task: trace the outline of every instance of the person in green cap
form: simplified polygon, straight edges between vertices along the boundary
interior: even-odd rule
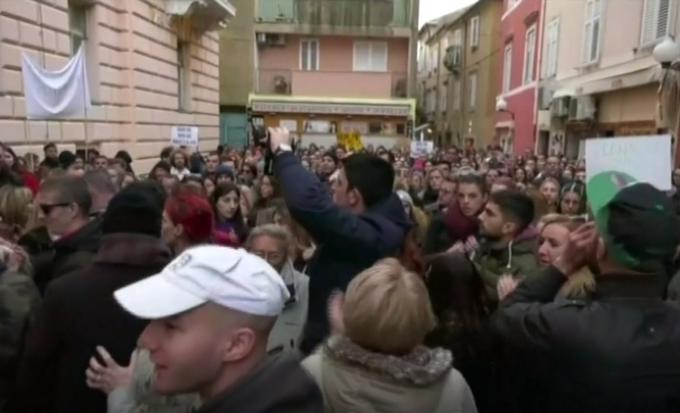
[[[666,195],[649,184],[637,182],[631,175],[613,171],[598,174],[588,182],[587,193],[594,221],[573,232],[565,251],[541,276],[527,279],[501,303],[493,324],[507,346],[533,353],[536,360],[545,360],[548,365],[544,379],[549,393],[543,399],[546,406],[540,406],[541,412],[680,412],[680,306],[665,301],[669,265],[680,242],[680,222],[673,210],[672,202]],[[555,296],[566,280],[566,275],[587,264],[596,276],[596,292],[592,298],[582,300],[566,299],[555,300]]]

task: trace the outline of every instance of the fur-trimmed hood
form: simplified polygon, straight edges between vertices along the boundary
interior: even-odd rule
[[[345,337],[338,336],[329,338],[325,345],[315,354],[307,358],[303,363],[303,367],[312,375],[324,394],[326,413],[357,412],[386,413],[434,413],[453,412],[476,413],[473,397],[465,381],[457,370],[451,368],[452,356],[448,350],[419,347],[407,355],[400,357],[371,352],[355,344]]]
[[[414,385],[420,387],[424,387],[439,381],[450,371],[453,359],[450,351],[441,348],[431,349],[420,345],[410,353],[400,357],[371,352],[364,349],[345,337],[339,336],[328,341],[325,346],[326,353],[337,361],[363,368],[383,378],[405,385]]]

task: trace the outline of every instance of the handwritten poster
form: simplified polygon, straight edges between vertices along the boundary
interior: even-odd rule
[[[188,126],[173,126],[171,132],[171,143],[176,146],[182,146],[193,147],[198,146],[198,127]]]
[[[656,136],[640,136],[598,139],[586,139],[586,170],[587,180],[598,173],[608,171],[618,171],[627,173],[641,182],[647,182],[662,190],[671,190],[671,139],[670,135],[660,135]]]

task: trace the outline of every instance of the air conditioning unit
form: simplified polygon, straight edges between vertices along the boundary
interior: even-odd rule
[[[268,33],[267,35],[266,44],[269,46],[285,46],[286,42],[286,40],[285,35],[281,34],[276,34]]]
[[[572,98],[570,103],[569,110],[569,120],[576,121],[589,121],[594,119],[596,110],[595,105],[594,99],[590,96],[581,96],[576,98]]]
[[[572,99],[567,96],[559,98],[552,101],[551,106],[551,116],[556,118],[560,118],[569,116],[570,112],[570,104]]]

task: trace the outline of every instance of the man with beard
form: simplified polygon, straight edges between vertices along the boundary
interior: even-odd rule
[[[516,277],[525,278],[534,274],[536,269],[536,261],[535,256],[537,232],[530,225],[534,217],[534,205],[530,197],[518,191],[499,191],[489,195],[489,199],[479,217],[481,240],[479,247],[475,248],[472,241],[467,242],[466,248],[475,263],[484,282],[488,295],[497,302],[497,284],[500,277],[507,274]]]

